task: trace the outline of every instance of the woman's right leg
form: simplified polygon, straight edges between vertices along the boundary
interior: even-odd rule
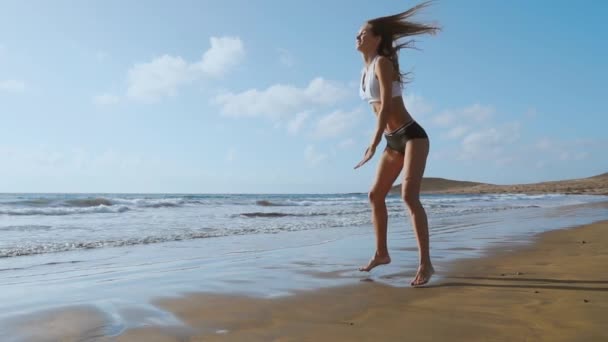
[[[417,239],[419,250],[419,266],[417,274],[411,283],[412,286],[418,286],[426,284],[430,279],[434,271],[430,258],[428,220],[425,210],[420,201],[420,190],[430,146],[429,139],[412,139],[407,142],[404,159],[404,180],[402,183],[402,195],[405,203],[409,210],[413,228]]]
[[[369,271],[379,265],[390,263],[390,258],[387,246],[387,230],[388,216],[385,199],[394,182],[399,175],[403,167],[403,154],[391,149],[386,148],[381,157],[378,166],[374,183],[369,193],[369,198],[372,211],[372,220],[375,231],[376,239],[376,251],[369,264],[359,269],[361,271]]]

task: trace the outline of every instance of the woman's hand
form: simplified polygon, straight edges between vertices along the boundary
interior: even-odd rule
[[[354,168],[355,169],[359,168],[371,159],[375,153],[376,147],[372,145],[367,148],[365,152],[364,157]]]

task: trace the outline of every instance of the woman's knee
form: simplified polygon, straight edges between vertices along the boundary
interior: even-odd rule
[[[384,203],[387,194],[386,193],[375,188],[373,188],[369,191],[368,196],[368,198],[371,204],[376,204]]]
[[[410,208],[416,207],[420,205],[420,200],[419,187],[413,186],[408,185],[410,184],[404,184],[404,186],[402,192],[402,199],[406,205]]]

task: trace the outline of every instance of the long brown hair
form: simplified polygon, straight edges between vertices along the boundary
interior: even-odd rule
[[[393,15],[372,19],[367,22],[372,33],[381,37],[381,41],[377,51],[378,54],[387,57],[392,63],[398,74],[398,82],[403,83],[409,79],[410,72],[404,73],[399,69],[398,52],[404,48],[414,48],[415,40],[411,39],[400,42],[397,40],[407,37],[424,34],[435,34],[442,29],[438,25],[416,22],[409,19],[421,10],[429,6],[434,1],[426,1],[415,6],[404,12]]]

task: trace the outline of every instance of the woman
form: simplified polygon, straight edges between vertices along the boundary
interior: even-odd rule
[[[425,2],[399,14],[373,19],[364,24],[357,35],[356,42],[357,50],[362,54],[365,65],[360,84],[360,96],[371,104],[377,117],[377,125],[370,145],[367,149],[363,159],[354,169],[358,168],[372,158],[383,134],[388,142],[380,159],[375,180],[369,194],[369,198],[372,210],[372,219],[376,236],[376,253],[365,267],[360,267],[360,271],[369,271],[379,265],[387,264],[391,262],[387,246],[387,212],[385,198],[399,174],[404,171],[401,191],[402,197],[408,209],[418,242],[419,252],[419,267],[411,285],[418,286],[426,284],[434,272],[429,253],[429,238],[427,217],[419,198],[421,183],[429,150],[429,140],[425,131],[412,117],[405,107],[402,96],[402,85],[407,75],[400,72],[397,52],[402,48],[411,47],[412,41],[397,43],[397,39],[422,34],[434,34],[440,29],[436,26],[410,21],[411,17],[430,3]]]

